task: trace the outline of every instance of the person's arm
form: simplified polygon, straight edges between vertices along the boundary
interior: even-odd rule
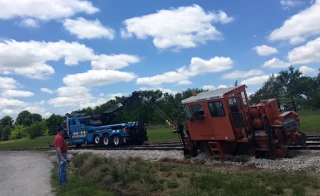
[[[57,147],[57,150],[61,158],[61,161],[64,162],[65,160],[64,156],[63,155],[60,147]]]

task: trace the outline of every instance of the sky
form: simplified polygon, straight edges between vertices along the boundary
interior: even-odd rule
[[[135,1],[121,0],[30,0],[20,1],[0,0],[0,117],[8,115],[15,118],[19,112],[26,110],[47,117],[54,113],[62,115],[73,110],[100,105],[117,96],[127,96],[137,90],[159,90],[174,94],[190,88],[214,89],[233,86],[235,81],[247,85],[247,93],[251,94],[261,87],[271,74],[275,74],[291,65],[300,70],[304,75],[315,76],[320,68],[320,0],[243,0],[239,1],[229,0],[217,0],[213,1],[203,0],[194,1],[188,0],[164,0],[160,1],[140,0]]]

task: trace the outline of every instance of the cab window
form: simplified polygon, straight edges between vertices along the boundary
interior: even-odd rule
[[[199,115],[204,115],[204,111],[202,105],[200,104],[193,104],[192,106],[192,110],[194,114]]]
[[[188,105],[185,105],[184,109],[186,117],[188,118],[186,119],[191,119],[192,117],[192,115],[190,109]]]
[[[245,105],[246,107],[247,104],[247,100],[243,91],[242,90],[241,94],[244,106]]]
[[[211,116],[214,117],[220,117],[225,116],[225,113],[222,102],[220,101],[215,101],[213,102],[209,102],[208,104]]]
[[[201,120],[205,118],[205,115],[204,110],[201,104],[193,104],[191,107],[193,114],[194,118],[197,120]]]

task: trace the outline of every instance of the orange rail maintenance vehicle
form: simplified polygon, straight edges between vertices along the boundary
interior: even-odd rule
[[[266,157],[271,159],[288,157],[288,145],[305,145],[306,139],[306,134],[299,130],[299,115],[294,111],[281,111],[278,100],[273,98],[265,100],[261,100],[259,104],[251,106],[246,92],[246,85],[232,87],[203,92],[196,94],[186,99],[182,100],[186,121],[184,127],[182,124],[178,125],[176,132],[181,134],[184,145],[184,152],[186,156],[191,154],[196,157],[199,150],[203,152],[210,152],[216,158],[226,159],[226,154],[234,155],[237,154],[247,154],[258,157]]]

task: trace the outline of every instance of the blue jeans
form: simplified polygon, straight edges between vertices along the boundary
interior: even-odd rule
[[[57,158],[58,162],[59,169],[58,170],[58,185],[60,186],[66,183],[67,181],[67,153],[62,153],[63,156],[65,160],[65,162],[61,164],[61,158],[59,153],[56,153]]]

